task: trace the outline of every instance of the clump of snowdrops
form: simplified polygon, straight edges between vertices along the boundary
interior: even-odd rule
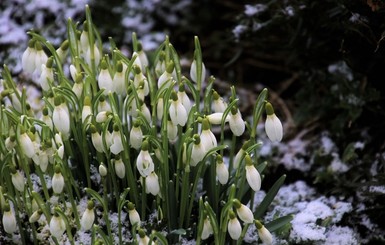
[[[266,133],[272,141],[282,140],[282,125],[268,100],[267,89],[263,90],[256,101],[250,123],[245,120],[238,108],[239,101],[234,87],[230,88],[229,98],[225,99],[215,89],[215,77],[207,77],[198,37],[194,38],[195,50],[188,75],[184,76],[178,55],[167,37],[155,52],[150,63],[134,33],[132,54],[128,58],[118,49],[111,38],[109,51],[102,49],[102,41],[92,21],[90,9],[86,5],[86,21],[81,25],[68,20],[68,38],[57,49],[41,35],[29,31],[31,38],[22,58],[23,72],[32,76],[41,87],[42,110],[33,110],[25,88],[19,89],[5,65],[2,74],[0,125],[0,156],[1,160],[0,195],[2,227],[9,238],[19,236],[23,244],[48,242],[59,244],[66,241],[74,245],[81,232],[91,233],[91,243],[120,244],[127,241],[137,244],[160,243],[178,243],[182,238],[195,239],[197,244],[205,243],[225,244],[232,240],[241,242],[249,226],[256,226],[260,240],[268,245],[272,243],[272,232],[285,225],[292,217],[286,216],[264,223],[263,216],[286,176],[279,177],[260,205],[256,206],[253,201],[255,193],[259,191],[267,163],[258,161],[258,149],[262,143],[257,141],[256,129],[264,111],[266,111]],[[118,228],[112,228],[111,213],[118,213]]]

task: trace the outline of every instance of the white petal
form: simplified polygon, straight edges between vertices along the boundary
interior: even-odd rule
[[[255,192],[259,191],[261,187],[261,178],[259,173],[257,169],[252,165],[250,166],[246,166],[246,178],[249,185]]]
[[[269,230],[264,227],[266,226],[262,226],[262,228],[260,229],[258,229],[257,228],[259,237],[265,245],[269,245],[273,244],[273,240],[272,235]]]
[[[5,211],[3,215],[2,221],[4,230],[9,234],[13,234],[15,232],[17,228],[16,219],[14,214],[13,211],[9,210],[11,211]]]
[[[223,163],[217,163],[216,167],[216,171],[217,177],[219,182],[223,185],[227,183],[229,178],[229,173],[227,168],[225,164]]]
[[[91,229],[95,219],[95,216],[94,211],[95,210],[86,208],[85,212],[83,214],[80,222],[81,224],[81,229],[84,230],[89,230]]]
[[[283,134],[283,129],[282,124],[278,117],[274,114],[267,116],[265,124],[265,130],[267,135],[272,142],[278,142],[282,140]]]
[[[125,176],[125,166],[122,160],[120,159],[118,160],[116,160],[114,164],[115,168],[115,172],[117,176],[121,179],[123,179]]]
[[[234,240],[238,240],[241,234],[242,230],[241,224],[237,218],[232,218],[234,219],[230,219],[228,225],[228,230],[230,237]]]
[[[241,204],[241,207],[236,210],[239,218],[245,223],[249,223],[250,224],[254,222],[254,217],[253,213],[248,207],[243,204]]]
[[[235,136],[239,136],[243,134],[245,130],[245,124],[239,112],[234,115],[230,115],[229,125],[231,130]]]

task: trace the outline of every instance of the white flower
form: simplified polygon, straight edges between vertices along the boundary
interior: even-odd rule
[[[112,143],[110,147],[110,151],[115,155],[116,155],[123,151],[124,150],[122,141],[121,134],[118,127],[114,125],[114,130],[112,134]]]
[[[256,220],[255,223],[258,233],[258,235],[261,240],[265,245],[269,245],[273,244],[273,238],[271,233],[270,232],[260,221]]]
[[[7,137],[5,141],[5,146],[8,151],[12,151],[16,145],[16,138],[13,134],[12,136]]]
[[[108,118],[111,114],[111,112],[109,111],[102,111],[97,114],[95,119],[97,123],[101,123],[106,122]]]
[[[22,192],[24,191],[25,181],[24,174],[21,173],[20,170],[15,170],[15,172],[11,174],[12,176],[11,175],[12,182],[15,188],[16,189],[20,192]]]
[[[215,136],[210,129],[210,124],[208,119],[206,118],[204,118],[202,122],[202,133],[201,131],[200,138],[202,143],[207,151],[208,151],[217,146],[217,141]]]
[[[185,108],[188,115],[190,111],[191,110],[192,104],[189,97],[188,96],[185,91],[183,87],[184,86],[182,85],[181,85],[182,87],[180,87],[178,93],[177,91],[178,100],[181,101],[182,104]]]
[[[224,113],[220,112],[215,112],[217,113],[213,113],[205,117],[208,119],[211,124],[220,125],[222,122],[222,120]],[[230,118],[230,117],[228,114],[225,119],[225,122],[229,122]]]
[[[95,42],[93,49],[94,55],[95,68],[99,66],[100,58],[100,52]],[[85,54],[85,59],[87,64],[91,67],[92,63],[90,62],[92,61],[91,54],[91,48],[88,48]]]
[[[177,140],[178,132],[178,128],[177,126],[173,124],[171,120],[168,120],[167,123],[167,135],[170,142],[175,142],[176,138]]]
[[[222,156],[218,155],[217,157],[216,164],[216,174],[219,182],[223,185],[224,185],[228,182],[229,176],[229,172],[227,167],[223,161],[223,160]]]
[[[173,80],[172,73],[174,69],[174,65],[171,61],[170,63],[166,69],[158,79],[158,89],[164,88],[168,88],[170,86],[168,86],[171,82]],[[167,85],[164,85],[165,84]]]
[[[210,235],[214,233],[213,230],[211,223],[208,217],[206,217],[203,224],[203,228],[201,236],[202,241],[203,240],[207,239]]]
[[[134,66],[132,67],[137,66],[142,70],[142,65],[141,61],[139,57],[139,55],[135,50],[132,54],[132,59],[135,57],[133,65]]]
[[[233,211],[230,211],[230,218],[228,224],[228,232],[230,236],[233,240],[237,240],[239,239],[241,235],[242,229],[241,225],[239,221],[236,217]]]
[[[51,235],[58,239],[62,236],[66,229],[66,226],[64,220],[57,214],[55,214],[51,219],[49,225],[49,227]]]
[[[65,42],[64,40],[58,49],[56,49],[56,52],[60,59],[60,60],[62,64],[65,60],[66,56],[68,52],[69,45],[69,41],[67,40],[65,40]]]
[[[55,172],[52,178],[52,188],[55,194],[61,194],[64,188],[65,182],[64,183],[64,178],[60,171],[60,167],[58,166],[55,167]]]
[[[74,92],[78,99],[80,99],[82,95],[83,89],[83,80],[82,75],[78,74],[80,75],[77,75],[75,82],[72,88],[73,93]]]
[[[85,96],[84,100],[84,104],[82,110],[82,123],[85,123],[85,121],[91,114],[92,116],[91,100],[89,96]]]
[[[113,92],[114,88],[113,87],[113,81],[111,76],[108,70],[107,66],[107,62],[104,60],[102,60],[101,64],[101,68],[100,72],[98,76],[98,85],[100,89],[105,89],[103,93],[105,95],[106,95],[110,92]]]
[[[138,50],[137,54],[141,64],[141,67],[142,71],[145,71],[149,64],[149,62],[145,52],[144,51],[142,47],[142,45],[139,41],[138,46]]]
[[[29,221],[30,223],[34,223],[38,221],[40,218],[43,212],[41,212],[43,211],[39,209],[35,211],[34,211],[32,215],[30,216]]]
[[[3,214],[2,221],[3,227],[5,232],[9,234],[13,234],[17,229],[16,219],[15,215],[13,211],[8,204],[6,204],[4,213]]]
[[[156,115],[157,113],[157,118],[160,122],[162,120],[164,109],[163,111],[164,104],[163,106],[164,101],[163,103],[163,99],[164,98],[160,97],[157,102]]]
[[[182,104],[178,99],[177,95],[175,91],[172,91],[171,95],[172,99],[169,110],[169,115],[174,125],[176,125],[185,126],[185,125],[187,121],[187,112],[185,108]]]
[[[12,105],[16,111],[21,112],[22,112],[22,106],[20,101],[16,94],[16,92],[15,93],[11,93],[10,96],[10,100],[11,98]],[[17,93],[19,93],[20,95],[20,93],[18,90]]]
[[[143,102],[140,108],[141,113],[145,116],[144,117],[149,124],[151,123],[151,113],[146,104],[144,103]]]
[[[219,94],[215,91],[213,93],[213,98],[212,107],[214,112],[219,113],[223,113],[227,108],[227,104]]]
[[[140,122],[138,121],[136,121],[130,131],[130,144],[134,149],[139,150],[141,147],[143,139],[143,134],[140,126]]]
[[[111,107],[109,103],[106,99],[104,95],[101,95],[99,99],[99,102],[97,108],[98,112],[107,111],[112,112]]]
[[[119,156],[116,160],[115,158],[114,166],[115,168],[115,172],[117,176],[121,179],[123,179],[125,176],[125,166],[121,158]]]
[[[70,66],[70,74],[73,81],[76,81],[76,78],[78,74],[78,72],[76,68],[72,63]]]
[[[148,148],[148,142],[146,141],[145,140],[142,144],[142,148],[137,158],[136,163],[137,168],[142,177],[146,177],[152,172],[154,171],[154,164],[150,154],[149,155]]]
[[[40,76],[41,74],[41,69],[42,65],[47,63],[48,58],[43,49],[40,43],[36,41],[35,46],[36,51],[35,56],[35,70]]]
[[[249,155],[246,155],[245,159],[246,163],[245,170],[246,168],[246,178],[249,185],[255,192],[259,191],[261,187],[261,179],[260,175],[258,171],[253,164],[251,159]]]
[[[118,61],[116,74],[114,74],[113,81],[113,91],[117,93],[115,94],[122,95],[126,95],[126,91],[125,76],[126,70],[121,61]]]
[[[39,78],[39,83],[43,90],[45,91],[49,91],[51,87],[50,88],[50,84],[52,84],[54,80],[54,76],[52,66],[52,62],[53,62],[52,58],[49,58],[47,62],[47,65],[43,64],[42,64],[40,77]]]
[[[42,112],[41,121],[43,121],[52,131],[53,129],[53,127],[52,116],[49,115],[49,111],[47,107],[44,107]]]
[[[134,78],[134,86],[139,90],[140,86],[143,91],[143,95],[145,96],[149,94],[149,87],[147,78],[145,76],[142,71],[138,66],[134,66],[133,68],[135,73]],[[142,97],[141,99],[143,99]]]
[[[252,211],[248,207],[241,203],[240,202],[238,199],[234,199],[233,202],[236,209],[237,214],[240,219],[245,223],[249,223],[250,224],[254,222],[254,216]]]
[[[68,137],[70,133],[70,119],[68,111],[68,109],[61,96],[57,96],[59,97],[55,97],[55,105],[52,116],[54,126],[65,138],[69,138]]]
[[[158,182],[158,177],[155,172],[151,172],[146,178],[145,176],[146,189],[146,193],[150,193],[155,196],[159,194],[160,190],[159,181]]]
[[[158,78],[159,77],[160,77],[162,73],[166,70],[165,54],[166,53],[162,50],[159,54],[158,60],[156,61],[155,68],[155,72]]]
[[[194,140],[195,140],[192,147],[191,156],[190,166],[195,166],[201,161],[202,161],[206,153],[206,150],[204,144],[202,144],[201,140],[199,135],[195,134],[197,135],[194,135]]]
[[[94,205],[93,201],[89,201],[87,205],[87,207],[82,216],[80,222],[82,231],[83,230],[89,230],[91,229],[95,219],[94,206]]]
[[[90,45],[88,35],[88,28],[86,27],[87,23],[85,21],[84,23],[84,28],[85,28],[82,32],[80,36],[80,46],[82,50],[83,53],[86,53],[89,48]]]
[[[23,52],[22,59],[22,67],[25,72],[29,73],[33,73],[35,70],[35,58],[36,54],[35,43],[36,41],[32,39],[28,42],[28,46],[27,49]]]
[[[268,101],[265,106],[267,114],[267,116],[265,124],[265,130],[267,135],[272,142],[278,142],[282,140],[283,134],[283,127],[281,122],[277,116],[275,114],[272,106]]]
[[[235,136],[239,136],[243,134],[245,130],[245,123],[242,118],[241,114],[237,108],[236,111],[232,110],[230,114],[229,124],[231,130]]]
[[[131,202],[129,202],[128,205],[128,210],[129,218],[131,225],[137,225],[137,227],[140,227],[141,223],[140,216],[136,209],[135,210],[135,205]]]
[[[20,134],[19,141],[20,139],[20,145],[23,152],[28,158],[32,158],[35,154],[35,148],[33,143],[31,139],[25,131],[24,133]]]
[[[99,169],[99,174],[103,177],[107,176],[107,172],[108,174],[106,166],[102,163],[99,165],[98,171]]]
[[[193,81],[197,83],[199,81],[197,80],[198,74],[198,68],[196,62],[196,60],[194,59],[191,65],[190,70],[190,76]],[[204,63],[202,62],[201,72],[201,76],[200,81],[203,82],[206,76],[206,69]]]

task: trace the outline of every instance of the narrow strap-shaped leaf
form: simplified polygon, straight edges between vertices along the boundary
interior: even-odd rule
[[[283,216],[276,219],[264,225],[270,232],[273,232],[279,229],[290,222],[293,218],[294,216],[290,214],[290,215]]]

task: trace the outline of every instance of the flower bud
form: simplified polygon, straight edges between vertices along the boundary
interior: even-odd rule
[[[233,202],[234,206],[236,209],[237,214],[240,219],[245,223],[249,223],[249,224],[253,223],[254,219],[254,217],[253,213],[248,207],[241,203],[240,202],[238,199],[234,199]]]
[[[37,222],[40,218],[43,213],[41,209],[37,209],[39,210],[34,211],[32,215],[30,216],[29,221],[31,224]]]
[[[87,207],[82,216],[80,222],[82,231],[83,230],[89,230],[91,229],[95,219],[94,207],[94,203],[91,199],[90,201],[88,201]]]
[[[203,224],[203,231],[202,229],[201,239],[204,240],[208,238],[211,234],[214,234],[212,226],[210,221],[208,217],[206,217]]]
[[[216,164],[216,172],[218,180],[222,185],[224,185],[228,182],[229,176],[228,168],[227,167],[223,161],[223,160],[222,156],[218,155],[217,157]]]
[[[64,232],[65,232],[66,228],[65,222],[59,214],[55,213],[52,217],[49,224],[49,227],[51,235],[58,239],[60,239]]]
[[[160,193],[160,189],[158,177],[155,172],[153,172],[146,177],[145,176],[146,188],[146,193],[150,193],[155,196],[159,194]]]
[[[3,215],[2,220],[3,227],[5,232],[9,234],[13,234],[17,229],[16,219],[15,215],[13,211],[10,207],[8,203],[7,205],[6,203]]]
[[[135,210],[135,205],[131,202],[129,202],[127,206],[128,206],[128,210],[129,218],[131,225],[137,225],[135,226],[140,227],[141,223],[140,216],[136,209]]]
[[[241,114],[238,109],[234,109],[234,108],[231,110],[229,122],[230,128],[233,133],[235,136],[239,136],[243,134],[245,130],[245,123],[242,118]]]
[[[257,219],[255,222],[256,228],[257,226],[258,235],[261,240],[265,245],[269,245],[273,244],[273,240],[272,235],[268,229],[260,222]]]
[[[125,176],[125,166],[121,158],[119,157],[121,156],[116,156],[117,159],[115,159],[114,166],[116,175],[121,179],[123,179]]]
[[[230,236],[233,240],[237,240],[239,239],[241,235],[242,229],[241,225],[234,212],[230,210],[229,213],[228,231],[228,232]]]
[[[171,95],[172,99],[169,110],[169,115],[174,125],[176,125],[185,126],[185,125],[187,121],[187,112],[185,108],[182,104],[178,99],[177,95],[175,91],[172,91]]]
[[[249,185],[255,192],[259,191],[261,187],[261,179],[260,175],[258,171],[253,164],[251,159],[249,155],[246,155],[245,158],[246,166],[245,164],[246,174],[246,178]]]
[[[282,140],[283,134],[283,129],[282,124],[278,117],[275,115],[274,110],[272,106],[268,101],[265,106],[265,111],[266,109],[267,116],[265,124],[265,130],[267,135],[272,142],[278,142]]]
[[[65,182],[64,183],[64,178],[61,173],[60,167],[57,164],[55,167],[55,172],[52,178],[52,188],[55,194],[61,194],[64,188]]]
[[[107,174],[108,172],[106,167],[102,162],[99,166],[98,171],[99,169],[99,174],[103,177],[107,176]]]
[[[25,181],[24,174],[20,174],[22,173],[18,170],[16,170],[12,165],[11,170],[12,174],[11,180],[12,178],[12,182],[15,188],[16,189],[20,192],[22,192],[24,191]]]

